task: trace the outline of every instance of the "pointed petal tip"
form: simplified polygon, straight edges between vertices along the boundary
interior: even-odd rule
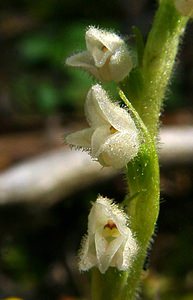
[[[96,93],[103,91],[104,91],[101,85],[97,83],[98,84],[93,85],[90,90],[93,90],[91,91],[95,93],[98,92]]]
[[[67,57],[65,61],[65,64],[69,66],[73,65],[72,62],[72,58],[74,55]]]

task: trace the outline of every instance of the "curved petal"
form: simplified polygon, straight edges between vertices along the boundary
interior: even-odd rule
[[[81,130],[68,135],[65,139],[66,142],[71,145],[79,147],[87,148],[91,148],[91,138],[93,133],[93,129],[91,128],[87,128],[82,130]]]
[[[79,53],[78,53],[71,56],[66,59],[66,64],[73,67],[77,67],[82,68],[88,71],[97,78],[100,79],[99,77],[100,77],[97,69],[95,66],[95,64],[93,58],[89,52],[90,51],[84,51]]]
[[[116,50],[114,54],[111,57],[108,65],[109,71],[109,72],[111,75],[112,80],[116,81],[117,82],[121,81],[128,75],[131,70],[133,66],[132,60],[129,52],[126,46],[124,45]]]
[[[90,52],[94,60],[94,63],[97,68],[100,68],[104,66],[108,61],[108,60],[112,54],[111,51],[110,51],[104,46],[98,43],[97,44],[97,45],[92,48],[92,52]]]
[[[86,271],[93,267],[95,264],[96,266],[96,254],[94,251],[92,254],[91,247],[92,249],[91,243],[95,244],[94,243],[94,241],[90,241],[90,240],[89,236],[85,236],[82,241],[81,243],[81,247],[79,255],[80,257],[79,266],[79,270],[82,271]]]
[[[88,234],[94,234],[97,232],[95,231],[101,232],[103,231],[104,225],[105,224],[107,223],[108,218],[107,209],[110,204],[106,199],[106,198],[99,197],[95,203],[93,205],[88,218]]]
[[[131,262],[136,254],[138,250],[137,244],[135,239],[132,235],[131,231],[129,229],[129,232],[127,236],[126,235],[125,240],[117,252],[114,257],[115,262],[115,266],[120,270],[127,270],[131,264]]]
[[[113,264],[113,258],[117,251],[118,251],[124,240],[124,238],[123,236],[119,236],[108,244],[104,253],[100,258],[100,269],[101,273],[105,273],[107,269],[111,266],[115,266],[115,264]]]
[[[108,123],[99,105],[98,100],[102,98],[107,97],[106,93],[99,84],[95,84],[89,91],[85,102],[85,114],[88,122],[90,126],[97,128],[97,127]]]
[[[116,267],[120,270],[127,270],[129,267],[134,256],[138,249],[137,244],[134,238],[130,229],[126,226],[127,219],[126,215],[118,207],[112,200],[99,196],[96,201],[93,205],[91,211],[89,215],[88,230],[88,235],[84,237],[81,244],[79,268],[82,271],[86,271],[94,266],[98,267],[101,273],[105,273],[110,266]],[[124,230],[119,230],[117,235],[113,235],[113,232],[105,231],[107,223],[110,225],[110,220],[116,224],[117,228],[124,227]]]
[[[114,206],[111,209],[110,213],[109,211],[109,219],[110,219],[116,224],[117,228],[121,235],[127,235],[128,230],[127,223],[127,215],[119,208]]]
[[[119,133],[111,135],[106,142],[102,145],[101,146],[96,154],[100,163],[104,161],[106,165],[111,166],[118,169],[123,167],[133,158],[137,155],[139,148],[139,142],[138,137],[136,133],[132,131],[126,131],[128,132]]]
[[[98,70],[99,76],[101,80],[108,81],[113,80],[117,82],[121,81],[128,74],[132,67],[132,63],[130,54],[123,39],[114,33],[104,30],[99,29],[92,26],[87,30],[85,37],[87,48],[93,58],[95,66]]]
[[[92,53],[93,48],[97,46],[99,49],[100,45],[102,48],[103,44],[108,50],[110,50],[111,52],[116,51],[114,50],[125,42],[116,34],[115,33],[104,30],[99,29],[93,26],[90,26],[88,30],[86,32],[86,36],[85,34],[87,49]]]
[[[92,57],[88,51],[85,51],[78,53],[71,56],[66,59],[66,64],[70,66],[81,67],[87,67],[94,66],[94,62]]]
[[[122,269],[127,269],[130,264],[131,264],[131,260],[133,259],[136,254],[138,250],[138,247],[135,239],[132,235],[131,231],[129,230],[130,232],[128,237],[127,237],[125,245],[123,245],[123,254]]]
[[[106,272],[102,269],[104,269],[103,264],[103,259],[107,246],[107,241],[105,239],[100,233],[96,232],[95,237],[95,242],[96,254],[99,270],[100,270],[102,274],[103,273]]]
[[[93,157],[94,158],[98,158],[98,156],[97,154],[102,144],[103,145],[109,137],[110,133],[110,129],[109,125],[104,125],[99,127],[94,131],[94,132],[91,139],[91,153]]]
[[[101,79],[101,81],[110,81],[114,80],[112,77],[111,71],[110,71],[109,67],[109,63],[105,63],[101,68],[98,68],[98,73]]]
[[[117,130],[121,132],[122,131],[126,131],[128,130],[135,131],[136,133],[137,129],[133,120],[130,115],[125,109],[118,106],[119,105],[112,104],[112,107],[109,107],[109,109],[104,105],[102,109],[103,109],[103,112],[111,125]]]
[[[88,121],[91,126],[100,124],[102,119],[103,120],[107,120],[104,122],[111,124],[117,131],[130,130],[137,131],[135,124],[128,112],[123,108],[120,107],[114,103],[112,103],[108,95],[104,89],[98,84],[97,84],[92,87],[90,91],[85,104],[85,111]],[[96,113],[100,114],[100,119],[99,121],[97,117],[95,120],[95,115]]]

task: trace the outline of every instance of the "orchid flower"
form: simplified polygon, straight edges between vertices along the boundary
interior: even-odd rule
[[[137,155],[139,148],[139,142],[138,131],[133,120],[127,111],[116,104],[111,102],[107,94],[99,84],[95,85],[89,90],[85,104],[85,114],[90,127],[68,135],[66,138],[67,143],[73,146],[80,147],[84,150],[89,150],[92,157],[97,160],[103,166],[111,166],[118,169],[123,167],[132,159]]]
[[[114,33],[103,30],[90,26],[85,35],[86,44],[87,50],[71,56],[66,60],[66,64],[74,67],[78,67],[82,68],[86,70],[93,75],[99,80],[104,81],[109,81],[113,80],[116,82],[122,81],[126,77],[130,71],[132,69],[133,65],[130,53],[123,39]]]
[[[124,212],[115,205],[110,199],[99,196],[95,203],[93,205],[88,218],[88,234],[84,238],[82,242],[82,246],[80,252],[80,256],[79,269],[82,271],[86,271],[95,266],[98,267],[101,273],[105,273],[109,267],[115,267],[119,270],[128,270],[137,251],[137,244],[134,238],[130,229],[127,225],[128,219]]]

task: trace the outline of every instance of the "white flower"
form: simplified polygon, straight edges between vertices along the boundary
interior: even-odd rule
[[[175,5],[177,10],[184,16],[193,17],[193,0],[175,0]]]
[[[105,273],[109,267],[116,267],[118,270],[123,271],[128,270],[137,252],[137,245],[135,240],[130,229],[127,225],[127,217],[122,210],[119,209],[117,205],[113,204],[110,199],[99,196],[97,200],[93,205],[88,218],[88,232],[87,236],[83,239],[81,248],[80,253],[80,258],[79,267],[80,271],[86,271],[94,266],[98,267],[101,273]]]
[[[85,104],[85,114],[90,127],[71,134],[66,137],[66,142],[74,146],[81,147],[86,150],[89,149],[92,157],[98,160],[101,165],[106,166],[111,166],[118,169],[123,167],[132,159],[137,155],[139,148],[139,144],[138,131],[130,115],[126,110],[111,102],[107,94],[99,84],[95,85],[89,90]]]
[[[119,36],[114,33],[103,30],[90,26],[86,33],[85,37],[87,50],[71,56],[66,60],[66,64],[71,66],[83,68],[89,72],[93,75],[99,80],[104,81],[110,81],[112,80],[118,82],[124,79],[129,73],[133,66],[130,54],[124,41]]]

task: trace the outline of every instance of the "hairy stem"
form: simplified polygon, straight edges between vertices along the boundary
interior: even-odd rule
[[[155,137],[157,134],[159,117],[162,104],[171,75],[173,70],[180,41],[185,29],[188,19],[188,18],[180,15],[176,10],[172,0],[162,0],[155,16],[153,24],[148,36],[144,51],[142,64],[132,71],[127,82],[122,83],[121,87],[139,114],[151,134]]]
[[[136,291],[140,281],[143,266],[148,247],[154,232],[155,226],[159,211],[159,168],[157,152],[155,142],[155,137],[157,136],[159,117],[162,104],[174,65],[180,41],[186,25],[188,18],[181,16],[176,10],[172,0],[162,0],[155,16],[154,21],[145,46],[143,54],[140,51],[140,63],[131,73],[128,79],[121,83],[121,88],[129,99],[129,102],[123,95],[122,99],[132,112],[138,123],[142,136],[142,145],[137,157],[130,162],[127,167],[127,174],[129,189],[129,196],[123,201],[122,205],[126,208],[131,221],[130,226],[137,239],[139,248],[138,253],[130,269],[126,272],[120,272],[114,268],[110,268],[105,274],[101,274],[98,270],[93,269],[92,274],[92,300],[134,300],[136,295]],[[130,102],[134,108],[131,107]]]

